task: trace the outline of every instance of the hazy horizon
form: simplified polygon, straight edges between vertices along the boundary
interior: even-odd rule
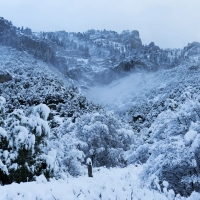
[[[136,0],[95,0],[75,0],[71,1],[67,0],[28,0],[0,0],[0,15],[6,19],[13,22],[14,25],[18,27],[22,26],[31,28],[34,32],[45,31],[57,31],[64,30],[68,32],[84,32],[90,29],[101,30],[112,30],[119,33],[125,30],[138,30],[143,44],[148,44],[153,41],[157,45],[163,48],[181,48],[194,41],[200,42],[200,23],[199,25],[200,16],[198,13],[200,9],[200,0],[194,0],[192,2],[188,0]]]

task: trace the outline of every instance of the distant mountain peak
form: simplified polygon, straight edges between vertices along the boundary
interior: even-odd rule
[[[200,43],[196,42],[191,43],[183,49],[161,49],[152,42],[148,45],[143,45],[138,30],[125,30],[120,33],[109,30],[97,30],[91,29],[85,32],[81,33],[61,31],[53,32],[48,32],[32,33],[31,28],[17,28],[10,22],[0,17],[0,44],[13,47],[14,48],[25,51],[40,59],[53,65],[65,75],[74,80],[83,83],[90,83],[95,81],[97,84],[102,83],[108,83],[122,76],[125,76],[131,73],[141,71],[155,71],[161,69],[166,69],[175,67],[182,63],[192,63],[200,61]]]

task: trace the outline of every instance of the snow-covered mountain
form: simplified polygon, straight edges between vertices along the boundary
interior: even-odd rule
[[[142,44],[138,31],[125,31],[121,32],[90,30],[84,33],[68,33],[64,31],[34,33],[28,28],[16,28],[10,21],[0,18],[0,134],[1,143],[0,150],[0,172],[2,184],[31,181],[37,176],[44,174],[48,180],[53,177],[57,179],[81,175],[85,173],[86,158],[91,157],[94,167],[126,167],[132,164],[138,164],[143,165],[138,177],[144,187],[159,190],[166,196],[166,183],[169,190],[174,191],[177,196],[189,196],[193,191],[200,192],[200,100],[199,84],[200,66],[200,43],[196,42],[191,43],[182,49],[161,49],[152,42],[148,46]]]
[[[196,42],[189,44],[183,49],[161,49],[152,42],[147,46],[142,44],[138,31],[124,31],[120,34],[116,32],[104,30],[102,31],[90,30],[83,33],[78,33],[61,31],[55,32],[46,32],[34,33],[28,28],[18,28],[12,25],[13,24],[2,18],[1,17],[0,22],[1,27],[0,32],[0,44],[13,47],[19,50],[23,50],[44,61],[50,63],[63,73],[67,77],[72,79],[79,85],[86,87],[93,86],[99,84],[107,84],[121,77],[128,75],[133,72],[138,72],[145,71],[149,72],[156,71],[160,69],[167,69],[175,67],[180,64],[191,64],[199,61],[200,44]]]

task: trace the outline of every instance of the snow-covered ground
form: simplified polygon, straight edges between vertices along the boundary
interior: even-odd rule
[[[0,200],[19,200],[23,199],[28,200],[76,200],[98,200],[96,199],[114,200],[168,200],[166,199],[172,200],[200,200],[200,194],[193,192],[191,196],[187,198],[183,197],[181,199],[180,195],[174,196],[173,190],[166,191],[162,193],[157,190],[148,189],[144,185],[145,183],[139,181],[138,176],[143,167],[139,165],[131,165],[126,168],[115,168],[109,169],[103,168],[93,169],[93,178],[90,178],[86,175],[81,177],[75,178],[71,178],[73,177],[57,180],[52,179],[50,182],[47,182],[45,178],[41,176],[37,178],[35,182],[30,182],[18,184],[14,183],[10,185],[0,186]]]

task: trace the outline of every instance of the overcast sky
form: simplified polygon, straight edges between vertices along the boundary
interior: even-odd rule
[[[152,40],[157,45],[163,48],[181,48],[194,41],[200,42],[200,0],[0,0],[0,16],[12,21],[15,26],[20,26],[29,27],[34,31],[52,31],[61,30],[81,32],[91,29],[96,29],[101,30],[105,29],[120,32],[123,30],[138,30],[143,43],[148,45]]]

